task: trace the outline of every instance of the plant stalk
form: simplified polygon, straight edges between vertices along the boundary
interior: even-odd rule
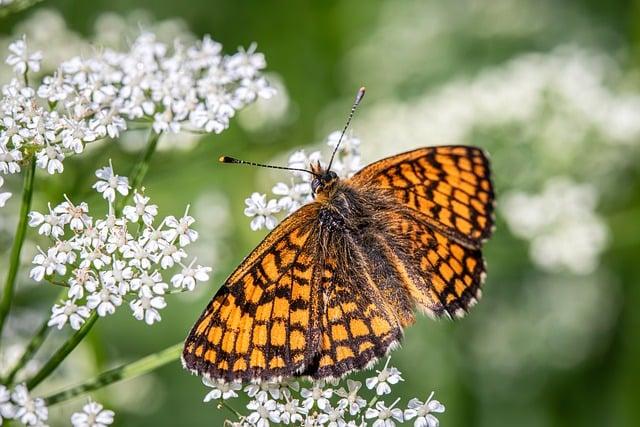
[[[132,195],[134,190],[139,188],[148,170],[150,161],[157,147],[158,142],[161,135],[160,133],[156,133],[153,129],[150,129],[146,148],[139,161],[138,161],[129,175],[130,181],[130,186],[132,190],[127,196],[123,197],[117,205],[116,212],[121,212],[127,202]]]
[[[7,378],[0,379],[0,384],[13,384],[16,375],[32,358],[42,345],[51,329],[48,324],[50,318],[46,317],[39,328],[25,348],[24,352],[18,361],[6,377]],[[67,294],[67,290],[63,289],[56,299],[57,300],[61,299]]]
[[[2,299],[0,302],[0,342],[2,338],[2,333],[7,316],[10,310],[13,298],[16,279],[20,264],[20,258],[21,252],[25,238],[29,211],[30,213],[34,185],[35,169],[35,159],[31,158],[26,166],[21,206],[19,219],[10,255],[10,261],[8,274],[4,285]]]
[[[97,313],[94,311],[78,331],[74,334],[59,348],[36,374],[36,375],[29,379],[26,384],[28,389],[31,390],[34,388],[50,375],[64,360],[68,355],[82,340],[94,325],[98,317]]]
[[[178,343],[159,352],[151,354],[131,363],[126,364],[103,373],[83,383],[51,395],[45,398],[45,402],[49,406],[71,399],[82,394],[100,389],[106,386],[122,380],[129,379],[148,373],[168,363],[178,360],[182,350],[183,343]]]

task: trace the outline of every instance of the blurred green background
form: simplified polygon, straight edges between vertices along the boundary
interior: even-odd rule
[[[369,92],[354,121],[353,133],[361,138],[365,164],[388,154],[424,145],[459,143],[481,145],[491,153],[498,196],[498,229],[485,250],[489,272],[481,302],[464,321],[433,321],[423,316],[407,331],[404,346],[391,358],[404,374],[405,382],[395,390],[405,398],[427,397],[432,389],[448,409],[439,417],[443,426],[640,426],[640,286],[640,6],[637,2],[584,0],[418,1],[369,0],[300,2],[209,1],[51,0],[0,20],[3,49],[16,34],[26,33],[54,64],[95,46],[129,41],[142,26],[166,38],[210,35],[230,52],[255,40],[267,59],[269,76],[279,89],[277,98],[242,113],[222,135],[193,140],[193,136],[176,137],[155,155],[144,185],[163,215],[180,214],[189,202],[201,237],[198,260],[214,266],[214,278],[192,295],[172,296],[161,323],[150,327],[132,319],[125,309],[98,324],[88,339],[64,365],[59,380],[41,388],[43,393],[181,341],[223,279],[266,233],[250,231],[243,200],[254,191],[266,192],[286,176],[251,168],[223,166],[215,161],[222,153],[259,162],[285,163],[288,154],[306,146],[327,150],[321,143],[329,132],[341,127],[358,86],[366,85]],[[175,362],[148,376],[111,387],[97,394],[97,400],[116,411],[116,425],[192,426],[221,425],[223,412],[202,402],[206,389]],[[60,201],[63,192],[75,200],[99,203],[90,189],[94,171],[111,158],[118,171],[128,171],[145,136],[139,133],[119,143],[101,143],[80,158],[67,160],[64,174],[40,181],[35,198],[36,209]],[[49,309],[56,290],[28,283],[25,266],[17,299],[17,316],[36,319]],[[18,196],[3,211],[0,246],[7,251]],[[80,406],[81,399],[50,409],[52,425]],[[54,341],[66,335],[55,331]]]

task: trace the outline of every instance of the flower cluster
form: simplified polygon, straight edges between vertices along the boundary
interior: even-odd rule
[[[246,406],[248,412],[246,416],[236,412],[237,421],[228,423],[235,426],[267,427],[272,424],[338,427],[353,426],[394,427],[396,422],[413,421],[415,427],[437,427],[439,423],[434,414],[444,412],[445,408],[438,400],[433,399],[433,391],[424,402],[416,398],[411,399],[406,410],[398,406],[400,398],[395,399],[390,405],[384,402],[384,397],[391,394],[393,386],[404,380],[401,373],[397,368],[389,366],[388,358],[382,370],[377,370],[375,375],[364,382],[371,395],[368,401],[363,392],[361,382],[350,379],[328,382],[320,379],[309,383],[303,381],[285,380],[281,382],[265,382],[248,384],[243,387],[241,383],[214,381],[204,378],[203,383],[213,389],[204,398],[204,402],[217,401],[220,407],[224,406],[230,409],[229,400],[237,397],[242,389],[251,400]]]
[[[245,200],[246,207],[244,211],[245,215],[252,218],[250,225],[253,231],[265,228],[272,229],[278,224],[278,219],[275,214],[282,212],[286,215],[291,214],[303,205],[313,200],[311,185],[313,175],[300,171],[292,171],[290,182],[278,182],[273,186],[272,193],[277,197],[267,200],[267,195],[255,192]],[[359,147],[360,143],[359,139],[350,134],[345,134],[336,153],[331,169],[343,178],[350,177],[362,167]],[[320,163],[324,167],[328,166],[322,160],[320,151],[314,151],[308,154],[303,149],[293,153],[289,158],[288,167],[293,168],[310,170],[312,164]],[[341,131],[336,131],[329,135],[325,143],[334,150],[340,139]]]
[[[53,74],[45,76],[39,86],[29,84],[29,75],[39,71],[42,53],[30,52],[24,37],[11,44],[6,62],[11,65],[16,75],[9,83],[3,86],[0,102],[0,175],[20,173],[21,161],[35,155],[37,166],[51,174],[63,172],[63,159],[68,155],[83,153],[86,144],[104,138],[117,138],[127,127],[127,120],[149,121],[156,133],[185,131],[220,133],[229,126],[229,120],[238,111],[261,97],[269,98],[274,92],[260,72],[266,65],[264,56],[256,51],[255,44],[232,55],[223,55],[221,45],[207,36],[193,46],[184,46],[177,40],[172,48],[157,41],[152,33],[143,33],[133,42],[129,51],[121,52],[107,49],[92,58],[75,57],[62,63]]]
[[[2,425],[4,420],[17,420],[23,424],[29,426],[37,426],[44,427],[48,418],[48,410],[42,398],[33,398],[24,384],[17,384],[12,391],[5,386],[0,384],[0,425]]]
[[[24,384],[18,384],[11,390],[4,385],[0,385],[0,426],[7,420],[15,420],[27,426],[46,427],[48,418],[48,409],[43,398],[33,398],[27,388]],[[112,424],[115,416],[113,411],[104,409],[102,405],[96,402],[91,401],[82,407],[82,411],[73,413],[70,419],[72,427],[106,427]]]
[[[530,240],[530,257],[541,268],[551,271],[566,269],[576,274],[587,274],[595,270],[601,253],[605,248],[607,241],[607,229],[605,223],[595,211],[598,195],[596,189],[588,184],[576,184],[572,180],[562,177],[549,179],[541,193],[532,195],[515,191],[504,195],[502,211],[509,227],[515,235]]]
[[[108,214],[100,219],[91,216],[86,202],[75,204],[68,199],[54,207],[49,206],[49,213],[30,212],[29,225],[38,229],[38,233],[49,237],[54,243],[46,250],[38,248],[29,277],[38,282],[44,280],[68,287],[68,299],[53,306],[49,325],[61,328],[68,322],[73,329],[79,329],[94,310],[101,317],[112,314],[127,299],[134,317],[150,325],[161,320],[159,311],[166,306],[165,296],[170,287],[163,277],[165,270],[180,268],[169,280],[175,291],[192,291],[198,282],[209,280],[211,268],[196,264],[196,259],[189,261],[185,248],[198,239],[198,233],[191,228],[194,222],[187,209],[181,218],[169,216],[157,222],[158,209],[143,192],[134,191],[132,204],[125,205],[121,215],[115,207],[116,197],[129,194],[128,178],[115,174],[111,164],[95,172],[98,180],[93,187],[108,203]]]

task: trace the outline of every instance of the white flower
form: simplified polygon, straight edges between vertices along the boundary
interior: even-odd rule
[[[131,241],[125,246],[122,254],[125,259],[129,259],[129,264],[140,269],[145,270],[151,267],[151,259],[153,256],[151,252],[146,250],[146,248],[136,241]]]
[[[63,167],[62,160],[64,160],[64,156],[59,146],[55,145],[47,145],[46,147],[36,153],[36,165],[41,168],[47,170],[49,174],[61,173],[63,171]]]
[[[42,59],[42,53],[39,51],[32,53],[28,52],[25,35],[21,38],[11,43],[8,48],[11,53],[6,60],[7,64],[13,67],[14,72],[21,75],[26,73],[27,71],[38,72],[40,69],[40,62]]]
[[[41,425],[48,417],[48,410],[43,399],[41,398],[33,398],[31,397],[27,388],[24,384],[18,384],[14,389],[11,396],[12,400],[16,407],[15,418],[25,425]]]
[[[114,420],[115,413],[110,410],[104,409],[102,405],[96,402],[91,401],[84,405],[82,412],[76,412],[71,415],[71,422],[73,427],[105,427],[111,425]]]
[[[61,133],[61,138],[62,144],[65,148],[74,152],[77,154],[82,153],[84,149],[84,143],[94,141],[96,137],[95,133],[89,129],[85,120],[75,120],[71,118],[63,118],[62,121],[64,128]]]
[[[150,288],[146,286],[142,286],[139,291],[138,298],[134,300],[129,304],[133,312],[133,316],[138,320],[144,320],[149,325],[162,320],[158,310],[160,310],[166,307],[166,302],[162,296],[154,295]]]
[[[252,383],[248,384],[244,389],[249,397],[253,398],[256,400],[263,402],[269,399],[269,396],[277,400],[281,398],[282,394],[282,390],[283,384],[286,389],[288,382],[266,381],[262,381],[258,383]]]
[[[11,197],[12,193],[10,192],[0,192],[0,208],[4,207],[8,199]],[[1,175],[0,178],[0,189],[4,184],[4,179]]]
[[[52,210],[49,204],[49,214],[44,215],[35,211],[29,212],[29,226],[34,227],[38,227],[38,234],[49,236],[56,238],[61,237],[64,233],[64,229],[62,226],[64,223],[63,218],[57,216],[55,212]]]
[[[63,260],[55,247],[49,248],[46,254],[38,247],[39,253],[35,255],[32,264],[38,265],[31,270],[29,277],[38,282],[42,281],[45,276],[49,276],[55,273],[62,275],[66,274],[66,267],[63,262]]]
[[[276,401],[272,400],[261,402],[254,400],[247,405],[248,409],[252,411],[246,418],[251,423],[258,427],[269,427],[271,422],[276,423],[280,423],[280,416]]]
[[[129,283],[133,277],[133,270],[125,261],[117,259],[114,257],[109,270],[105,271],[102,277],[103,281],[108,285],[117,287],[121,295],[125,295],[129,290]]]
[[[255,192],[245,200],[246,207],[243,213],[247,216],[253,218],[250,225],[253,231],[255,231],[265,227],[270,230],[274,228],[277,223],[277,219],[272,214],[279,212],[281,208],[280,207],[275,199],[270,200],[266,203],[266,195]]]
[[[445,406],[435,399],[431,400],[434,394],[432,391],[427,400],[423,403],[416,398],[411,399],[408,404],[408,409],[405,410],[404,415],[406,421],[415,418],[414,427],[439,427],[439,420],[431,413],[443,413],[445,410]]]
[[[69,278],[69,282],[70,288],[69,287],[68,297],[74,299],[83,298],[85,290],[91,293],[95,291],[99,284],[94,272],[89,267],[80,267],[73,270],[71,278]]]
[[[180,288],[192,291],[195,287],[197,282],[203,282],[208,281],[212,270],[210,267],[204,267],[198,264],[194,266],[196,259],[195,259],[187,266],[182,265],[183,267],[181,273],[175,274],[171,279],[172,285],[176,288]]]
[[[63,305],[55,304],[52,308],[52,314],[47,326],[55,326],[60,330],[68,321],[73,330],[78,330],[84,322],[90,315],[90,310],[86,307],[77,305],[74,300],[66,300]]]
[[[338,408],[348,408],[350,415],[357,415],[366,405],[367,401],[357,394],[363,384],[358,381],[354,381],[350,379],[347,379],[347,390],[341,388],[335,393],[342,398],[338,402]]]
[[[325,408],[323,413],[319,414],[318,421],[323,424],[327,422],[327,427],[342,427],[346,425],[346,421],[344,419],[344,409],[340,408],[333,408],[329,405]]]
[[[148,205],[150,198],[141,194],[136,190],[133,196],[134,206],[129,205],[124,207],[123,212],[126,218],[135,223],[141,218],[145,225],[150,225],[158,213],[157,205],[154,204]]]
[[[108,136],[113,139],[117,138],[120,134],[121,131],[126,129],[126,121],[117,114],[118,110],[115,106],[110,106],[112,107],[98,111],[89,124],[90,129],[98,136],[102,138]]]
[[[116,195],[116,191],[125,197],[129,193],[129,187],[128,178],[114,174],[111,164],[96,171],[95,175],[100,179],[92,186],[97,192],[102,194],[105,199],[112,203],[114,202]]]
[[[225,400],[239,396],[236,392],[242,388],[242,384],[236,381],[230,382],[219,380],[211,380],[203,376],[202,381],[205,386],[212,388],[212,389],[204,398],[204,402],[208,402],[212,400],[222,399]]]
[[[258,72],[266,67],[266,62],[263,54],[255,52],[257,47],[257,43],[252,43],[246,51],[242,48],[227,61],[227,68],[235,74],[242,78],[250,78],[255,76]]]
[[[100,317],[104,317],[115,313],[116,308],[122,304],[122,298],[117,287],[107,285],[103,285],[102,289],[93,293],[87,297],[87,306],[91,309],[95,309]]]
[[[277,203],[284,209],[287,209],[289,213],[293,213],[295,211],[301,206],[313,200],[311,186],[309,182],[293,183],[289,186],[283,182],[279,182],[272,188],[272,192],[276,195],[281,196]]]
[[[396,367],[387,367],[391,358],[388,358],[382,371],[376,370],[377,374],[375,377],[367,378],[366,383],[367,388],[371,389],[375,388],[377,396],[391,393],[391,389],[390,385],[394,385],[403,380],[400,372]]]
[[[177,238],[181,247],[183,247],[197,240],[198,236],[198,232],[189,228],[195,221],[195,219],[187,214],[189,208],[188,206],[184,216],[178,220],[173,216],[167,217],[164,222],[169,229],[163,233],[163,236],[167,241],[172,242]]]
[[[70,228],[75,231],[83,230],[85,227],[91,224],[91,219],[88,215],[88,206],[86,202],[82,202],[76,206],[68,200],[63,202],[54,208],[53,213],[59,215],[62,224],[69,224]]]
[[[80,256],[83,259],[79,266],[84,268],[92,266],[99,270],[111,262],[111,259],[106,252],[106,247],[104,243],[101,239],[94,238],[89,242],[87,246],[82,249]]]
[[[0,385],[0,425],[3,425],[3,420],[12,419],[15,417],[16,409],[11,400],[11,394],[8,388],[3,385]]]
[[[163,281],[162,275],[157,271],[150,274],[146,271],[142,271],[139,276],[131,280],[130,287],[131,291],[137,291],[143,287],[147,287],[155,293],[161,295],[163,295],[168,287]]]
[[[397,399],[392,405],[388,407],[381,401],[376,402],[375,408],[370,408],[366,410],[365,417],[367,419],[377,419],[373,422],[372,427],[393,427],[396,425],[394,419],[399,422],[403,422],[403,413],[401,409],[394,407],[400,399]]]
[[[174,244],[164,241],[160,241],[159,244],[160,248],[160,252],[158,256],[162,268],[166,269],[174,266],[175,263],[179,263],[183,258],[187,257],[186,252],[181,248],[176,247]]]
[[[242,79],[238,88],[236,89],[234,94],[237,99],[243,103],[248,104],[253,102],[260,98],[268,99],[275,95],[276,91],[264,78],[260,78],[256,79]]]
[[[0,172],[4,174],[15,174],[20,172],[20,162],[23,157],[21,152],[18,149],[6,147],[2,141],[2,136],[0,136]],[[5,128],[7,127],[7,122],[11,118],[5,117],[0,123],[4,122]],[[20,136],[21,133],[28,132],[23,129],[19,129],[16,135]],[[7,129],[5,129],[5,137],[8,138],[8,134]],[[15,139],[15,136],[11,139]]]
[[[278,404],[278,409],[280,413],[280,421],[284,424],[292,424],[296,425],[302,422],[303,418],[302,414],[306,414],[307,410],[302,406],[299,405],[299,399],[292,399],[283,404]]]
[[[329,400],[333,394],[333,388],[325,388],[325,382],[322,380],[318,380],[313,383],[311,389],[302,388],[300,392],[301,397],[305,399],[303,402],[303,406],[309,411],[315,405],[321,410],[323,410],[329,406]]]

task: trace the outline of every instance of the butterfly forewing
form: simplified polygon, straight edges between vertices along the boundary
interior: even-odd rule
[[[267,379],[283,376],[290,376],[303,369],[313,356],[320,338],[318,325],[319,295],[315,287],[314,278],[318,277],[316,257],[318,253],[317,225],[315,221],[317,206],[312,204],[303,207],[274,230],[235,271],[218,292],[195,325],[187,339],[183,355],[184,364],[188,369],[207,376],[226,380]]]
[[[493,206],[494,198],[493,189],[490,179],[489,163],[484,151],[476,147],[458,146],[441,146],[422,148],[394,156],[372,163],[350,178],[354,186],[371,186],[381,189],[391,189],[398,201],[421,215],[421,220],[441,229],[446,234],[468,245],[478,246],[482,241],[490,236],[493,226]]]

